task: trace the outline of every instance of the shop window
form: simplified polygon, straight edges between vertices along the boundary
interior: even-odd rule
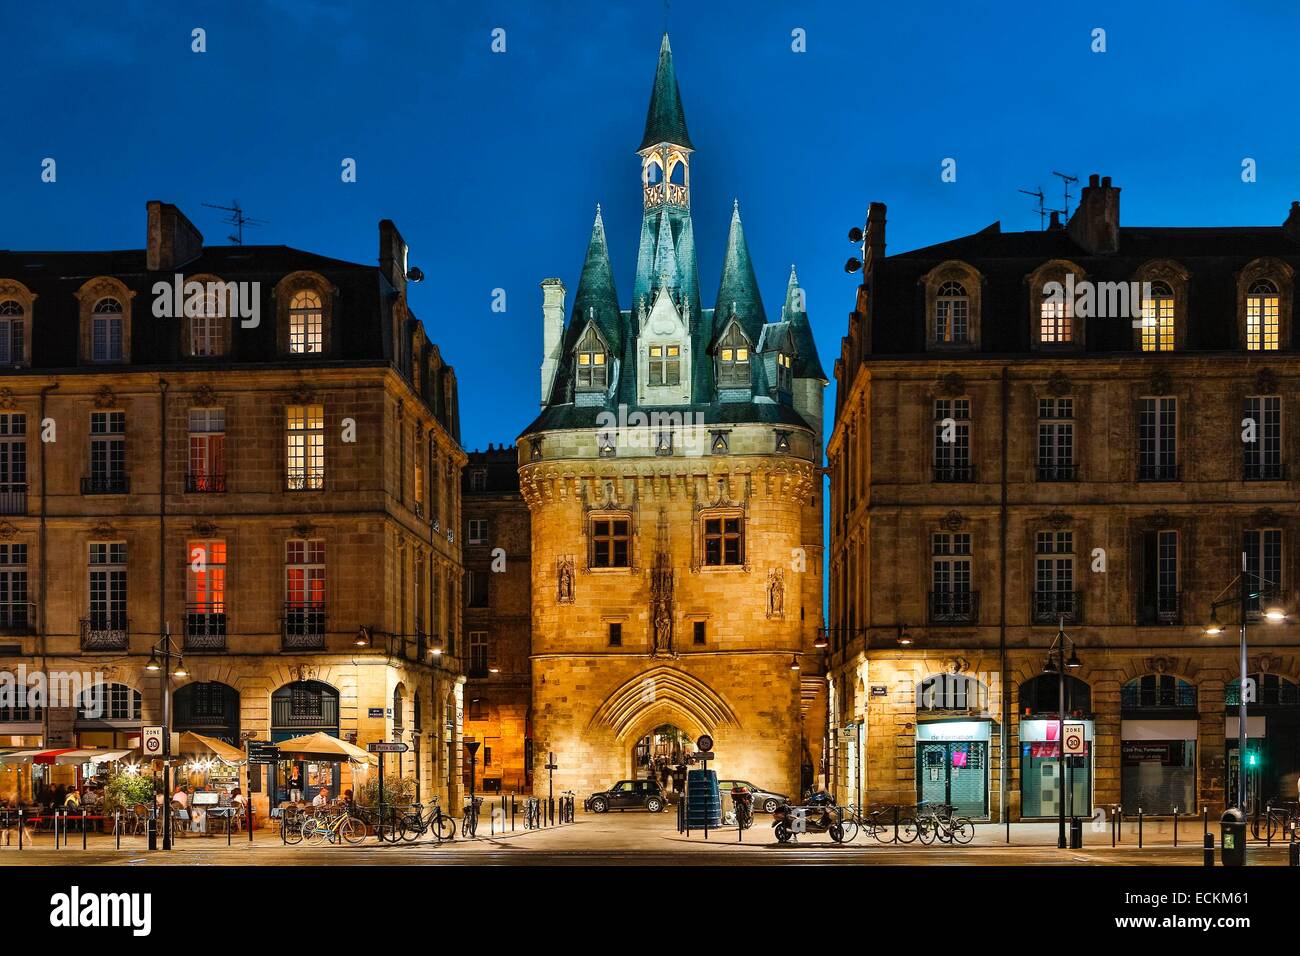
[[[1172,675],[1149,674],[1127,681],[1121,688],[1121,706],[1123,710],[1177,709],[1195,712],[1197,708],[1197,691],[1194,685]]]
[[[99,683],[83,690],[78,699],[78,717],[82,720],[140,720],[142,713],[142,697],[140,692],[120,683]]]
[[[1059,716],[1059,677],[1054,674],[1044,674],[1027,680],[1020,685],[1020,703],[1021,713],[1026,716]],[[1080,679],[1067,675],[1065,687],[1065,715],[1069,718],[1091,714],[1091,691],[1089,685]]]

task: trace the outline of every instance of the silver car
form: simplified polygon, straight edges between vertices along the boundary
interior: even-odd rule
[[[730,792],[737,785],[747,788],[753,796],[753,806],[755,810],[772,814],[780,804],[788,801],[788,796],[758,788],[748,781],[729,779],[718,781],[724,809],[731,807]]]

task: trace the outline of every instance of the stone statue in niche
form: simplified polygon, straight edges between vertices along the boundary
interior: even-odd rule
[[[563,604],[574,603],[574,564],[572,556],[563,556],[557,559],[557,602]]]
[[[780,568],[774,568],[769,571],[768,582],[768,593],[767,618],[784,617],[784,570]]]

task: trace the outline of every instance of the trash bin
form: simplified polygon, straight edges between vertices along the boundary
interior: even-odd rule
[[[1070,822],[1069,845],[1069,849],[1081,849],[1083,844],[1083,822],[1081,818],[1073,817]]]
[[[1242,866],[1245,862],[1246,836],[1245,815],[1237,808],[1228,808],[1221,817],[1221,865],[1226,866]]]

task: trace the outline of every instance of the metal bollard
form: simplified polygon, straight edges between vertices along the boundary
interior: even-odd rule
[[[899,841],[899,807],[896,803],[894,806],[894,832],[893,841],[896,845]]]
[[[1204,849],[1203,853],[1204,857],[1204,866],[1213,867],[1215,854],[1214,849],[1214,836],[1207,832],[1204,836]]]
[[[18,809],[19,848],[20,852],[23,848],[23,837],[25,828],[23,818],[23,809]]]
[[[115,811],[115,821],[114,828],[116,845],[116,849],[120,850],[121,844],[121,811]]]
[[[1138,814],[1138,845],[1140,850],[1143,846],[1143,829],[1144,811],[1142,807],[1139,807]]]
[[[1178,845],[1178,829],[1179,811],[1176,806],[1174,809],[1174,817],[1173,840],[1175,849]]]
[[[1122,844],[1122,838],[1123,812],[1122,807],[1116,807],[1116,815],[1118,835],[1118,842]]]
[[[1271,848],[1272,827],[1271,824],[1271,804],[1267,809],[1265,818],[1266,822],[1265,828],[1266,832],[1266,846]],[[1256,812],[1256,820],[1258,820],[1258,812]],[[1256,830],[1258,827],[1257,823]]]
[[[1110,815],[1111,825],[1112,848],[1116,847],[1117,839],[1117,819],[1116,808],[1112,807],[1111,817]]]
[[[515,828],[517,801],[515,795],[511,793],[510,800],[511,832],[514,832]]]
[[[1293,841],[1289,845],[1289,866],[1294,867],[1300,866],[1300,843]]]
[[[81,822],[83,841],[83,850],[87,850],[87,830],[86,826],[87,820],[87,815],[86,810],[82,809],[82,818]]]
[[[1203,835],[1209,835],[1208,824],[1208,806],[1203,806]]]

